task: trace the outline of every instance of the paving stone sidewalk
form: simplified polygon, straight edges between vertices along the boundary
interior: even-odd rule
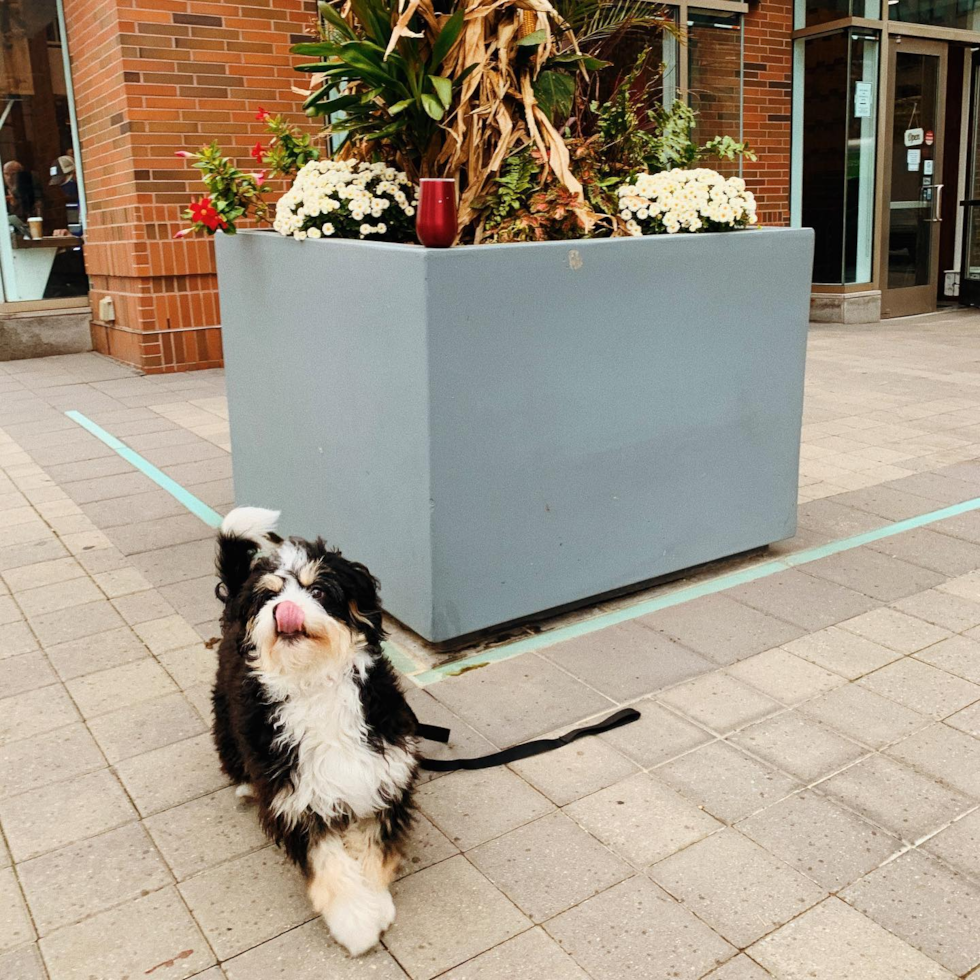
[[[207,730],[214,655],[202,642],[217,633],[210,529],[63,413],[81,410],[221,512],[233,503],[221,372],[146,378],[93,354],[0,364],[0,976],[4,980],[323,980],[635,980],[935,980],[980,975],[980,513],[972,512],[410,692],[420,718],[453,727],[452,755],[478,754],[635,703],[641,722],[505,768],[426,778],[418,790],[419,820],[396,896],[399,917],[379,950],[353,961],[312,917],[300,876],[265,839],[218,769]],[[772,550],[783,555],[980,496],[980,314],[957,312],[864,331],[817,328],[811,333],[799,535]]]

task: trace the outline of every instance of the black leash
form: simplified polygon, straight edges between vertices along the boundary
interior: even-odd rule
[[[580,738],[600,734],[630,723],[640,718],[640,714],[635,708],[625,708],[591,725],[575,729],[555,738],[533,740],[482,757],[444,760],[421,758],[418,763],[423,770],[445,772],[459,770],[475,770],[502,765],[555,750]],[[418,722],[416,731],[419,736],[430,741],[449,743],[450,729]]]

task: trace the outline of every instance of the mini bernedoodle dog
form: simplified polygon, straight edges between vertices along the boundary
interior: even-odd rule
[[[225,603],[217,678],[213,692],[215,744],[225,772],[238,786],[238,795],[254,798],[264,830],[304,872],[312,905],[323,917],[333,937],[356,956],[372,948],[396,917],[389,886],[397,871],[411,816],[411,795],[417,770],[416,721],[380,648],[383,634],[376,582],[363,565],[349,561],[321,540],[283,539],[275,533],[279,512],[243,506],[228,514],[219,530],[217,555],[218,595]]]

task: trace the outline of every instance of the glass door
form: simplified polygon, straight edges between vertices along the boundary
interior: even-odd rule
[[[980,125],[980,61],[975,50],[972,60],[970,122],[967,137],[969,153],[965,200],[960,202],[965,211],[963,223],[963,246],[961,266],[960,299],[962,303],[972,306],[980,306]]]
[[[938,292],[938,254],[942,185],[943,109],[945,105],[946,47],[942,42],[923,41],[906,37],[895,37],[891,46],[888,97],[888,120],[884,162],[885,218],[885,237],[882,250],[882,317],[890,317],[935,311]]]
[[[0,172],[3,182],[0,215],[0,259],[4,302],[63,305],[89,293],[83,255],[84,200],[78,157],[71,82],[59,0],[0,0]]]

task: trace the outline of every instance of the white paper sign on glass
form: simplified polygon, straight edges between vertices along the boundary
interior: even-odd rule
[[[921,157],[921,149],[907,149],[907,167],[908,171],[917,171],[920,169]]]
[[[870,82],[856,81],[854,87],[854,118],[870,118],[872,114],[872,102],[873,86]]]

